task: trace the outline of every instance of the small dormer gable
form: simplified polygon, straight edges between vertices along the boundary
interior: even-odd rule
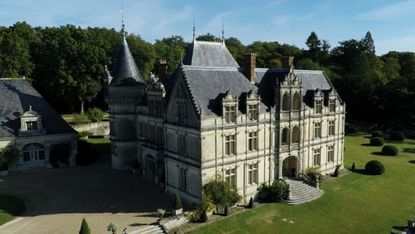
[[[45,129],[43,128],[41,115],[37,112],[33,110],[31,105],[29,105],[29,109],[25,112],[20,115],[20,124],[19,135],[40,135],[45,134]]]

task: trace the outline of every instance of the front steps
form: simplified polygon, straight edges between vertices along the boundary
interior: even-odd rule
[[[324,194],[324,191],[318,188],[313,187],[308,185],[301,181],[297,180],[289,179],[285,179],[285,181],[289,186],[289,198],[283,202],[287,204],[292,205],[296,205],[312,201],[319,198],[320,197]]]
[[[162,229],[160,225],[145,225],[134,231],[128,232],[130,234],[165,234],[164,230]]]

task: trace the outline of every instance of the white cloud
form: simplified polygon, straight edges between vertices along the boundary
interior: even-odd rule
[[[397,3],[381,7],[361,14],[356,17],[357,19],[366,20],[386,20],[396,18],[411,13],[415,13],[415,0],[405,0],[407,1],[402,1]]]

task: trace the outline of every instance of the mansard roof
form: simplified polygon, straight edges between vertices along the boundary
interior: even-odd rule
[[[265,112],[267,108],[275,106],[275,89],[286,77],[290,71],[289,69],[261,68],[255,68],[255,75],[256,79],[253,85],[245,75],[242,68],[232,67],[222,67],[192,66],[182,65],[182,71],[183,77],[188,86],[191,95],[195,105],[200,112],[201,116],[210,116],[221,115],[221,105],[224,95],[229,91],[236,96],[240,106],[239,111],[243,110],[244,101],[247,93],[253,90],[257,92],[260,97],[261,103],[260,111]],[[332,86],[322,71],[302,70],[293,70],[295,76],[299,79],[302,84],[303,92],[305,96],[308,90],[314,91],[318,89],[323,91],[332,90]],[[305,99],[304,95],[304,102],[308,104]]]
[[[76,134],[75,132],[61,117],[43,98],[25,79],[10,79],[0,78],[0,137],[11,137],[16,136],[20,127],[20,118],[23,113],[34,112],[34,111],[42,117],[42,125],[45,129],[47,134],[70,133]],[[32,110],[29,109],[31,105]]]
[[[184,65],[198,66],[219,67],[239,67],[238,63],[235,60],[231,54],[228,50],[223,42],[212,42],[200,41],[194,40],[192,44],[188,48],[186,55],[183,60]]]
[[[133,57],[130,50],[127,42],[125,36],[123,36],[121,44],[119,48],[117,57],[112,67],[112,74],[111,74],[113,78],[110,85],[115,85],[128,86],[133,85],[146,84],[141,76]]]

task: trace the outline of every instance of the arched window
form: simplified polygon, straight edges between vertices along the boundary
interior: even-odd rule
[[[292,131],[292,142],[295,143],[299,143],[300,141],[300,128],[297,126],[295,126]]]
[[[290,97],[288,93],[286,93],[283,95],[282,104],[282,110],[288,111],[289,109],[290,111]]]
[[[28,144],[23,147],[23,160],[26,161],[34,161],[45,160],[45,153],[44,146],[40,144],[36,143],[32,143],[34,144]]]
[[[282,131],[282,137],[281,135],[282,141],[281,140],[282,144],[288,144],[289,142],[289,130],[288,128],[284,128]]]
[[[300,93],[298,92],[296,92],[293,97],[293,109],[296,110],[300,110],[301,108],[301,100]]]

